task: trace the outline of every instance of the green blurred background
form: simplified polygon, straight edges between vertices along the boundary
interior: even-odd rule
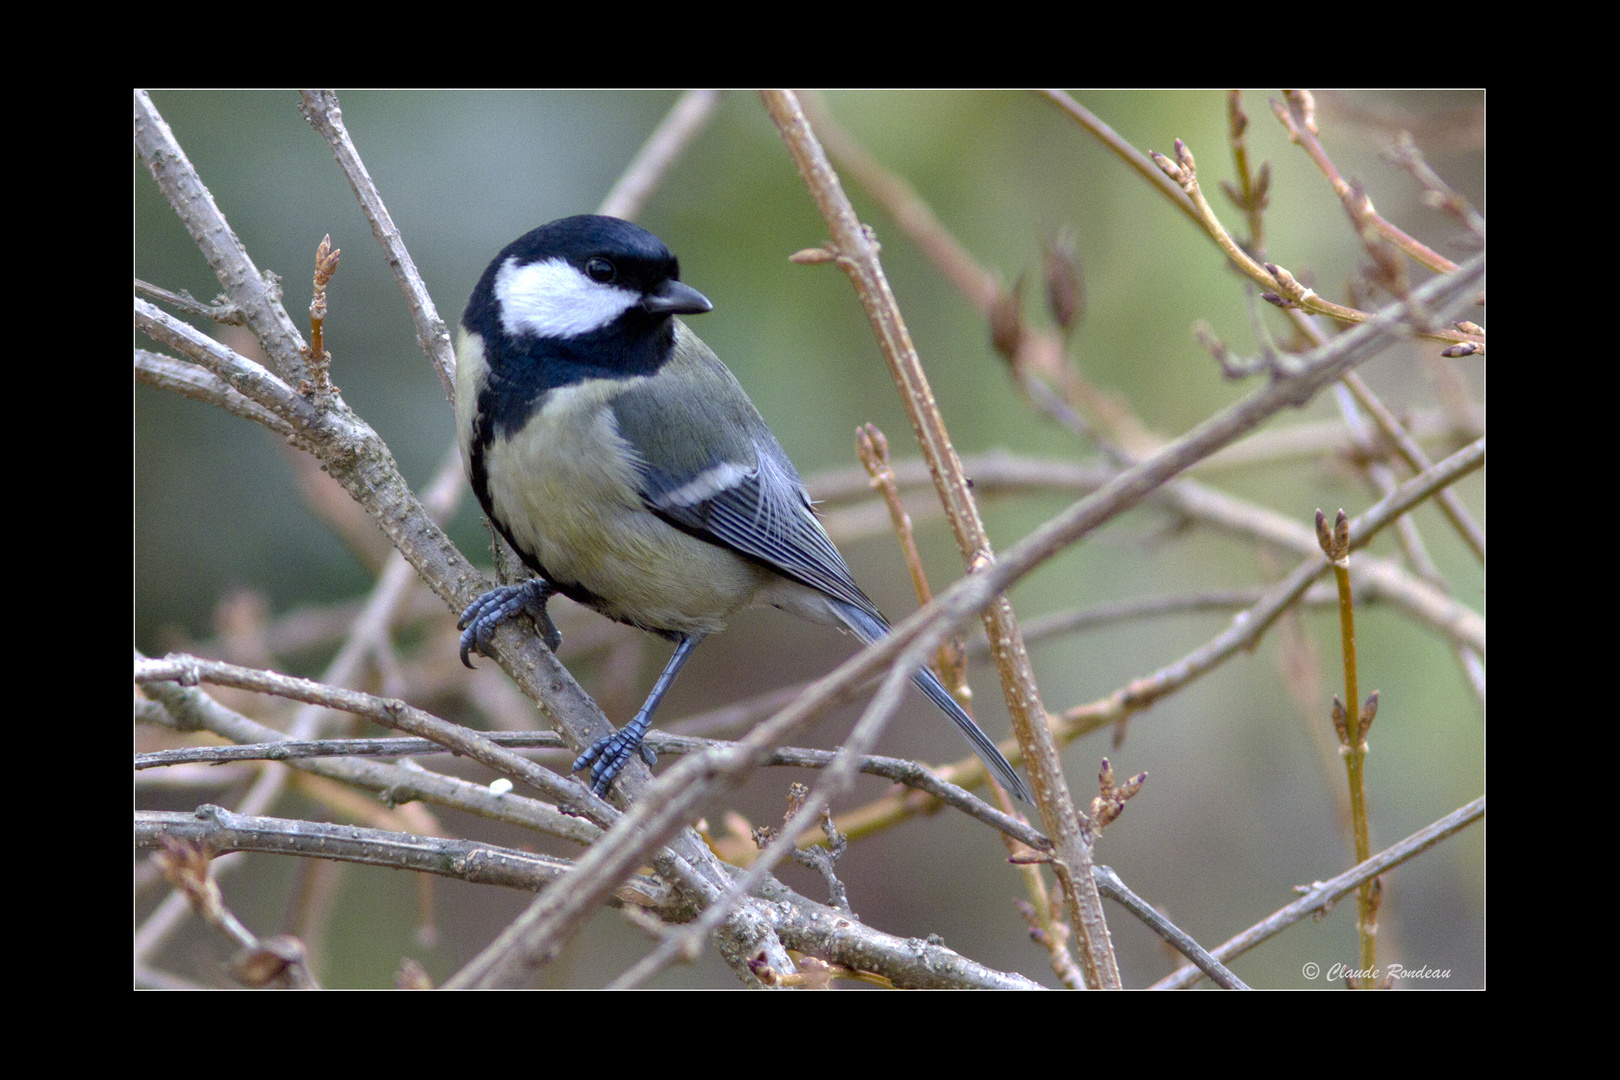
[[[1072,351],[1087,378],[1122,395],[1146,424],[1170,438],[1251,389],[1225,380],[1189,331],[1202,318],[1241,353],[1255,350],[1242,282],[1177,210],[1047,102],[1025,91],[828,92],[830,111],[880,161],[906,178],[963,246],[1009,281],[1032,272],[1027,315],[1043,326],[1038,273],[1042,238],[1069,229],[1085,271],[1087,310]],[[1271,639],[1134,721],[1123,747],[1093,735],[1065,751],[1076,799],[1091,798],[1098,758],[1152,777],[1098,851],[1135,888],[1211,946],[1292,899],[1291,886],[1339,873],[1350,860],[1328,785],[1344,785],[1343,769],[1314,750]],[[683,277],[717,305],[692,324],[737,374],[804,475],[852,464],[855,425],[878,423],[898,458],[915,456],[903,410],[851,287],[836,268],[790,265],[787,255],[825,240],[825,228],[756,96],[730,93],[639,218],[680,256]],[[454,325],[477,276],[504,243],[552,218],[593,210],[677,95],[672,92],[351,92],[339,93],[346,123],[447,323]],[[325,332],[344,399],[387,439],[408,480],[424,485],[454,443],[451,410],[417,347],[404,305],[346,183],[289,92],[154,91],[152,98],[259,266],[282,275],[288,309],[303,326],[314,247],[325,233],[344,251]],[[286,448],[253,424],[140,385],[135,388],[135,643],[150,654],[210,636],[221,596],[246,587],[266,596],[272,615],[365,594],[371,573],[306,507]],[[1373,608],[1359,622],[1363,689],[1383,692],[1368,771],[1376,850],[1482,793],[1484,717],[1447,647],[1388,610]],[[1011,904],[1022,888],[993,835],[946,813],[853,846],[842,864],[856,913],[893,934],[935,934],[974,959],[1054,982]],[[884,264],[959,450],[1091,461],[1096,449],[1029,411],[989,344],[986,324],[863,191],[846,181],[858,210],[882,240]],[[1483,212],[1483,95],[1475,91],[1322,95],[1322,140],[1344,173],[1362,180],[1383,215],[1455,258],[1456,224],[1421,204],[1410,177],[1377,157],[1398,124],[1413,127],[1434,168]],[[1292,556],[1261,565],[1250,548],[1143,508],[1116,521],[1022,583],[1012,596],[1021,618],[1118,599],[1254,584],[1293,566]],[[1451,971],[1428,986],[1483,984],[1483,830],[1476,827],[1388,877],[1381,958]],[[443,883],[461,918],[430,951],[408,939],[414,890],[407,875],[351,869],[342,888],[356,934],[328,940],[328,985],[383,985],[404,953],[443,979],[524,903],[524,896]],[[1251,160],[1271,162],[1268,256],[1335,300],[1364,257],[1335,195],[1270,114],[1266,92],[1247,93]],[[852,650],[849,640],[768,612],[748,615],[701,650],[662,712],[661,720],[826,671]],[[1103,696],[1185,654],[1225,625],[1220,615],[1145,621],[1034,647],[1047,707],[1056,711]],[[1179,136],[1196,152],[1206,189],[1235,233],[1243,226],[1214,188],[1232,174],[1223,91],[1081,92],[1075,96],[1138,149],[1169,152]],[[1307,523],[1317,507],[1358,513],[1375,500],[1351,472],[1319,458],[1211,478],[1222,487]],[[208,300],[221,290],[140,163],[134,166],[136,276]],[[1301,967],[1355,959],[1353,903],[1321,923],[1297,926],[1234,966],[1255,986],[1314,986]],[[609,912],[549,975],[557,984],[600,985],[647,948],[640,934]],[[844,546],[857,577],[894,618],[915,604],[891,537]],[[1433,406],[1434,393],[1419,349],[1398,347],[1363,368],[1365,377],[1394,408]],[[888,731],[882,750],[933,761],[961,758],[962,744],[919,698]],[[1483,576],[1429,508],[1416,516],[1460,600],[1482,611]],[[1109,907],[1127,985],[1143,985],[1170,969],[1155,938]],[[1008,546],[1066,504],[1053,497],[987,503],[984,516],[998,548]],[[1336,621],[1325,611],[1304,617],[1327,694],[1339,689]],[[945,527],[933,522],[918,537],[938,588],[961,574]],[[271,931],[283,899],[268,885],[289,871],[267,856],[262,896],[226,895]],[[993,671],[974,670],[980,721],[997,738],[1008,730]],[[477,564],[488,566],[487,539],[467,497],[449,530]],[[781,778],[755,781],[742,806],[760,824],[781,814]],[[737,985],[713,958],[669,975],[665,985]],[[1337,415],[1328,395],[1272,427]],[[833,745],[854,714],[846,711],[805,741]],[[1476,400],[1483,400],[1483,361],[1462,362]],[[1483,517],[1483,481],[1477,475],[1459,489]],[[641,677],[649,684],[665,654],[650,642]],[[787,870],[789,882],[818,897],[813,881]]]

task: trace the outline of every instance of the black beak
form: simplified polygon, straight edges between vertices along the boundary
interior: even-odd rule
[[[662,283],[656,291],[645,294],[641,303],[642,309],[651,314],[701,314],[713,309],[713,303],[694,288],[676,279],[669,279]]]

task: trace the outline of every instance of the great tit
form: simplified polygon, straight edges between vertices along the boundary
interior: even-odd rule
[[[800,477],[733,374],[677,316],[708,312],[712,302],[679,279],[678,261],[656,235],[620,219],[587,215],[560,219],[529,232],[503,249],[482,275],[463,314],[458,350],[456,428],[471,486],[488,518],[538,578],[487,592],[461,615],[461,657],[470,667],[469,650],[485,652],[493,630],[508,617],[530,613],[550,648],[560,640],[544,609],[549,596],[559,592],[609,617],[670,639],[677,647],[647,700],[628,725],[585,750],[572,769],[591,767],[591,787],[602,795],[635,751],[654,762],[642,742],[656,707],[696,645],[742,608],[764,603],[817,622],[842,625],[867,644],[884,636],[890,626],[859,587],[817,517]],[[1019,799],[1030,802],[1029,788],[997,748],[925,666],[914,682],[953,721],[1001,783]]]

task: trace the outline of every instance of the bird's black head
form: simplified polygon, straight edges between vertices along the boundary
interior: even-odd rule
[[[701,293],[679,281],[679,262],[660,239],[634,224],[610,217],[583,215],[558,220],[529,232],[503,249],[489,266],[474,291],[462,320],[467,330],[482,335],[487,347],[498,341],[525,352],[531,342],[551,343],[563,355],[628,372],[641,368],[648,358],[639,354],[658,339],[669,339],[669,315],[702,313],[713,307]]]

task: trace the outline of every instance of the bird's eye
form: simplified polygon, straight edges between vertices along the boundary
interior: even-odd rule
[[[592,257],[585,265],[586,272],[591,279],[599,283],[609,283],[614,279],[615,271],[613,264],[607,259],[599,257]]]

